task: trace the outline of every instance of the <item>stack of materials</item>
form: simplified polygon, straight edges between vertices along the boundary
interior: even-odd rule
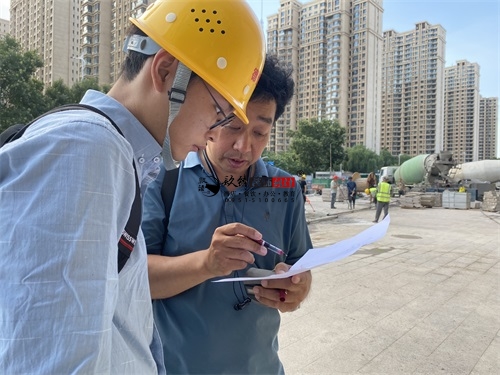
[[[483,198],[482,209],[483,211],[496,212],[500,211],[500,192],[492,191],[486,191],[484,194]]]
[[[466,209],[470,209],[470,194],[466,192],[460,192],[445,190],[442,194],[442,207],[445,208]]]
[[[403,208],[422,208],[423,206],[421,203],[421,197],[424,193],[416,192],[410,192],[405,195],[401,197],[399,201],[400,203],[400,207]]]
[[[424,193],[421,197],[421,203],[423,206],[430,207],[442,207],[442,195],[441,193],[431,192],[426,192],[428,193]]]
[[[400,207],[405,208],[440,207],[442,206],[441,194],[437,193],[411,192],[400,198],[399,203],[400,201]]]
[[[325,202],[330,202],[331,200],[331,189],[329,188],[323,188],[322,191],[322,201]]]

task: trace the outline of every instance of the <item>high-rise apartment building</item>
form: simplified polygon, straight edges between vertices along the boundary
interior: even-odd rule
[[[81,54],[79,58],[84,77],[96,78],[99,84],[111,84],[118,78],[125,55],[122,49],[126,32],[130,24],[129,17],[139,17],[146,10],[147,6],[153,0],[123,0],[119,1],[101,0],[81,0],[82,14],[81,25],[82,45]]]
[[[117,1],[85,0],[81,0],[81,53],[78,57],[82,74],[81,78],[88,77],[96,78],[99,84],[107,84],[111,82],[111,49],[112,25],[111,21],[112,15],[112,6]]]
[[[37,78],[46,84],[50,84],[60,79],[67,85],[71,85],[79,79],[79,64],[78,57],[80,53],[80,0],[54,0],[50,1],[28,0],[11,0],[10,7],[10,33],[20,44],[26,50],[37,51],[44,64],[37,72]]]
[[[444,149],[453,152],[454,159],[458,162],[466,162],[477,161],[479,157],[479,104],[480,100],[479,89],[479,65],[476,63],[471,63],[466,60],[460,60],[453,66],[445,68],[444,114]]]
[[[497,141],[498,107],[498,98],[494,97],[486,98],[480,97],[479,112],[479,132],[478,149],[478,160],[494,159],[496,157]]]
[[[5,35],[9,34],[10,21],[5,19],[1,19],[0,17],[0,38],[4,36]]]
[[[118,77],[121,70],[122,63],[125,58],[125,54],[123,51],[123,46],[127,30],[130,25],[129,17],[138,18],[143,14],[150,3],[154,2],[154,0],[129,0],[125,1],[114,1],[112,5],[112,15],[111,22],[112,26],[111,31],[111,52],[110,59],[111,72],[110,83],[114,82]],[[103,2],[107,2],[109,0],[102,0]]]
[[[382,90],[381,141],[381,148],[387,148],[392,155],[406,154],[413,156],[420,154],[433,153],[441,151],[443,146],[443,108],[446,31],[439,25],[431,25],[426,22],[416,23],[415,30],[399,33],[393,30],[384,31],[384,36],[382,60],[382,75],[380,83]]]
[[[381,70],[380,59],[382,44],[382,0],[355,0],[351,1],[331,0],[316,0],[303,4],[296,0],[280,0],[280,7],[278,13],[268,17],[267,40],[268,52],[276,55],[294,68],[294,78],[296,85],[296,92],[283,117],[272,130],[269,149],[276,152],[287,150],[289,143],[286,133],[287,129],[295,129],[299,121],[313,118],[337,120],[346,130],[348,148],[360,143],[377,152],[380,150],[380,117],[381,99],[379,79]]]
[[[129,25],[129,16],[137,17],[141,15],[152,0],[55,0],[49,1],[27,0],[12,0],[10,9],[12,34],[24,49],[37,51],[45,64],[38,72],[36,76],[48,86],[60,78],[69,86],[86,77],[96,78],[99,84],[112,84],[119,74],[124,56],[122,49],[126,31]]]

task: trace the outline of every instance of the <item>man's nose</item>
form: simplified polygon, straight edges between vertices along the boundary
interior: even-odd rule
[[[251,147],[251,141],[249,136],[247,132],[243,132],[243,133],[239,135],[234,144],[233,148],[237,150],[242,153],[244,153],[250,151]]]

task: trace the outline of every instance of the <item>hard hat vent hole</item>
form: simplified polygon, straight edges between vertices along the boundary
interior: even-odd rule
[[[204,21],[207,24],[211,24],[215,23],[220,26],[223,23],[221,19],[213,18],[208,18],[210,14],[217,15],[219,11],[215,10],[209,11],[206,9],[197,9],[193,8],[189,11],[196,17],[193,19],[195,23],[199,23]],[[214,28],[212,25],[212,28],[207,28],[199,27],[198,30],[200,32],[208,31],[212,34],[221,32],[219,34],[226,35],[226,29]]]

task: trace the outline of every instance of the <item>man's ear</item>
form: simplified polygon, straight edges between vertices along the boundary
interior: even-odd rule
[[[155,89],[160,92],[165,92],[170,90],[176,71],[178,64],[178,60],[165,50],[161,49],[154,57],[151,67],[151,72],[152,82]]]

